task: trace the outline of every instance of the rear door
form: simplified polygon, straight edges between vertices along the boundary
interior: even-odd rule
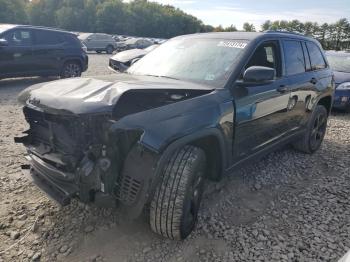
[[[308,113],[308,106],[315,93],[315,86],[317,82],[314,72],[311,67],[309,54],[305,45],[305,42],[298,39],[283,39],[283,51],[284,55],[287,79],[288,79],[288,83],[291,93],[291,98],[288,109],[289,120],[288,125],[290,132],[295,132],[300,129],[305,125]]]
[[[4,34],[3,39],[8,40],[8,46],[1,47],[0,52],[0,75],[6,75],[11,76],[30,75],[33,71],[33,67],[32,65],[33,61],[32,48],[32,44],[33,38],[31,29],[15,29]]]
[[[65,39],[63,34],[54,31],[46,30],[34,29],[34,36],[33,55],[35,59],[35,67],[38,72],[45,74],[55,74],[59,73],[62,67],[63,60],[65,52]]]
[[[274,80],[264,83],[247,83],[239,80],[234,91],[234,97],[236,105],[236,126],[234,138],[234,161],[238,161],[260,151],[280,139],[287,131],[286,123],[288,120],[287,111],[290,95],[287,81],[282,73],[282,56],[280,42],[276,41],[267,41],[258,46],[250,60],[244,69],[254,66],[262,66],[276,69],[276,76]]]

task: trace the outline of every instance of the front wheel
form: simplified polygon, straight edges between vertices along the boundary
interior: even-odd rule
[[[82,73],[82,72],[81,68],[79,64],[73,61],[69,62],[66,62],[63,67],[61,73],[61,78],[65,78],[80,77]]]
[[[315,109],[310,118],[308,125],[307,130],[303,136],[297,141],[293,145],[296,149],[305,153],[309,153],[309,154],[313,153],[318,150],[322,143],[325,135],[326,131],[328,116],[327,109],[322,105],[317,105]]]
[[[192,231],[197,221],[197,216],[203,192],[204,176],[206,161],[205,153],[199,148],[188,145],[175,152],[166,165],[163,172],[162,180],[156,191],[150,207],[150,224],[153,231],[169,239],[185,239]]]

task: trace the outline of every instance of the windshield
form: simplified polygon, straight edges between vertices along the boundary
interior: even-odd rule
[[[350,73],[350,54],[337,55],[333,54],[327,54],[327,58],[329,63],[331,67],[334,71],[345,72]]]
[[[188,38],[176,38],[161,45],[129,68],[127,72],[136,75],[149,75],[161,77],[165,77],[198,82],[201,82],[218,87],[223,87],[227,81],[233,66],[241,52],[247,44],[247,41],[241,40],[208,39]]]
[[[8,24],[0,24],[0,34],[7,30],[8,30],[14,27],[14,25]]]
[[[89,33],[83,33],[79,35],[78,38],[84,40],[91,36],[93,34]]]

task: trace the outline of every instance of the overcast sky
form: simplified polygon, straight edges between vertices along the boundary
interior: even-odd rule
[[[297,19],[304,22],[309,21],[322,23],[325,22],[331,23],[336,21],[340,18],[345,18],[350,19],[350,0],[259,0],[171,0],[152,0],[164,4],[169,4],[179,8],[188,13],[193,15],[202,20],[205,24],[209,24],[215,26],[221,25],[228,26],[232,24],[241,29],[244,22],[248,22],[253,23],[259,30],[261,24],[266,20],[290,20]]]

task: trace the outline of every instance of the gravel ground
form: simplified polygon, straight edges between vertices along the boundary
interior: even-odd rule
[[[120,221],[117,211],[86,206],[74,201],[70,206],[62,208],[58,206],[27,181],[20,169],[20,165],[25,163],[23,146],[13,144],[13,136],[19,135],[27,128],[19,105],[16,100],[17,94],[26,87],[34,83],[49,80],[38,78],[0,80],[0,243],[0,261],[254,261],[336,261],[350,249],[350,204],[349,199],[350,169],[350,114],[333,113],[329,120],[328,131],[322,148],[313,155],[299,154],[289,147],[269,155],[256,164],[238,170],[218,184],[208,184],[200,213],[198,227],[186,241],[172,241],[163,239],[151,232],[146,222],[141,218],[133,222]],[[92,75],[110,74],[107,67],[109,55],[90,55],[90,68],[84,75]]]

